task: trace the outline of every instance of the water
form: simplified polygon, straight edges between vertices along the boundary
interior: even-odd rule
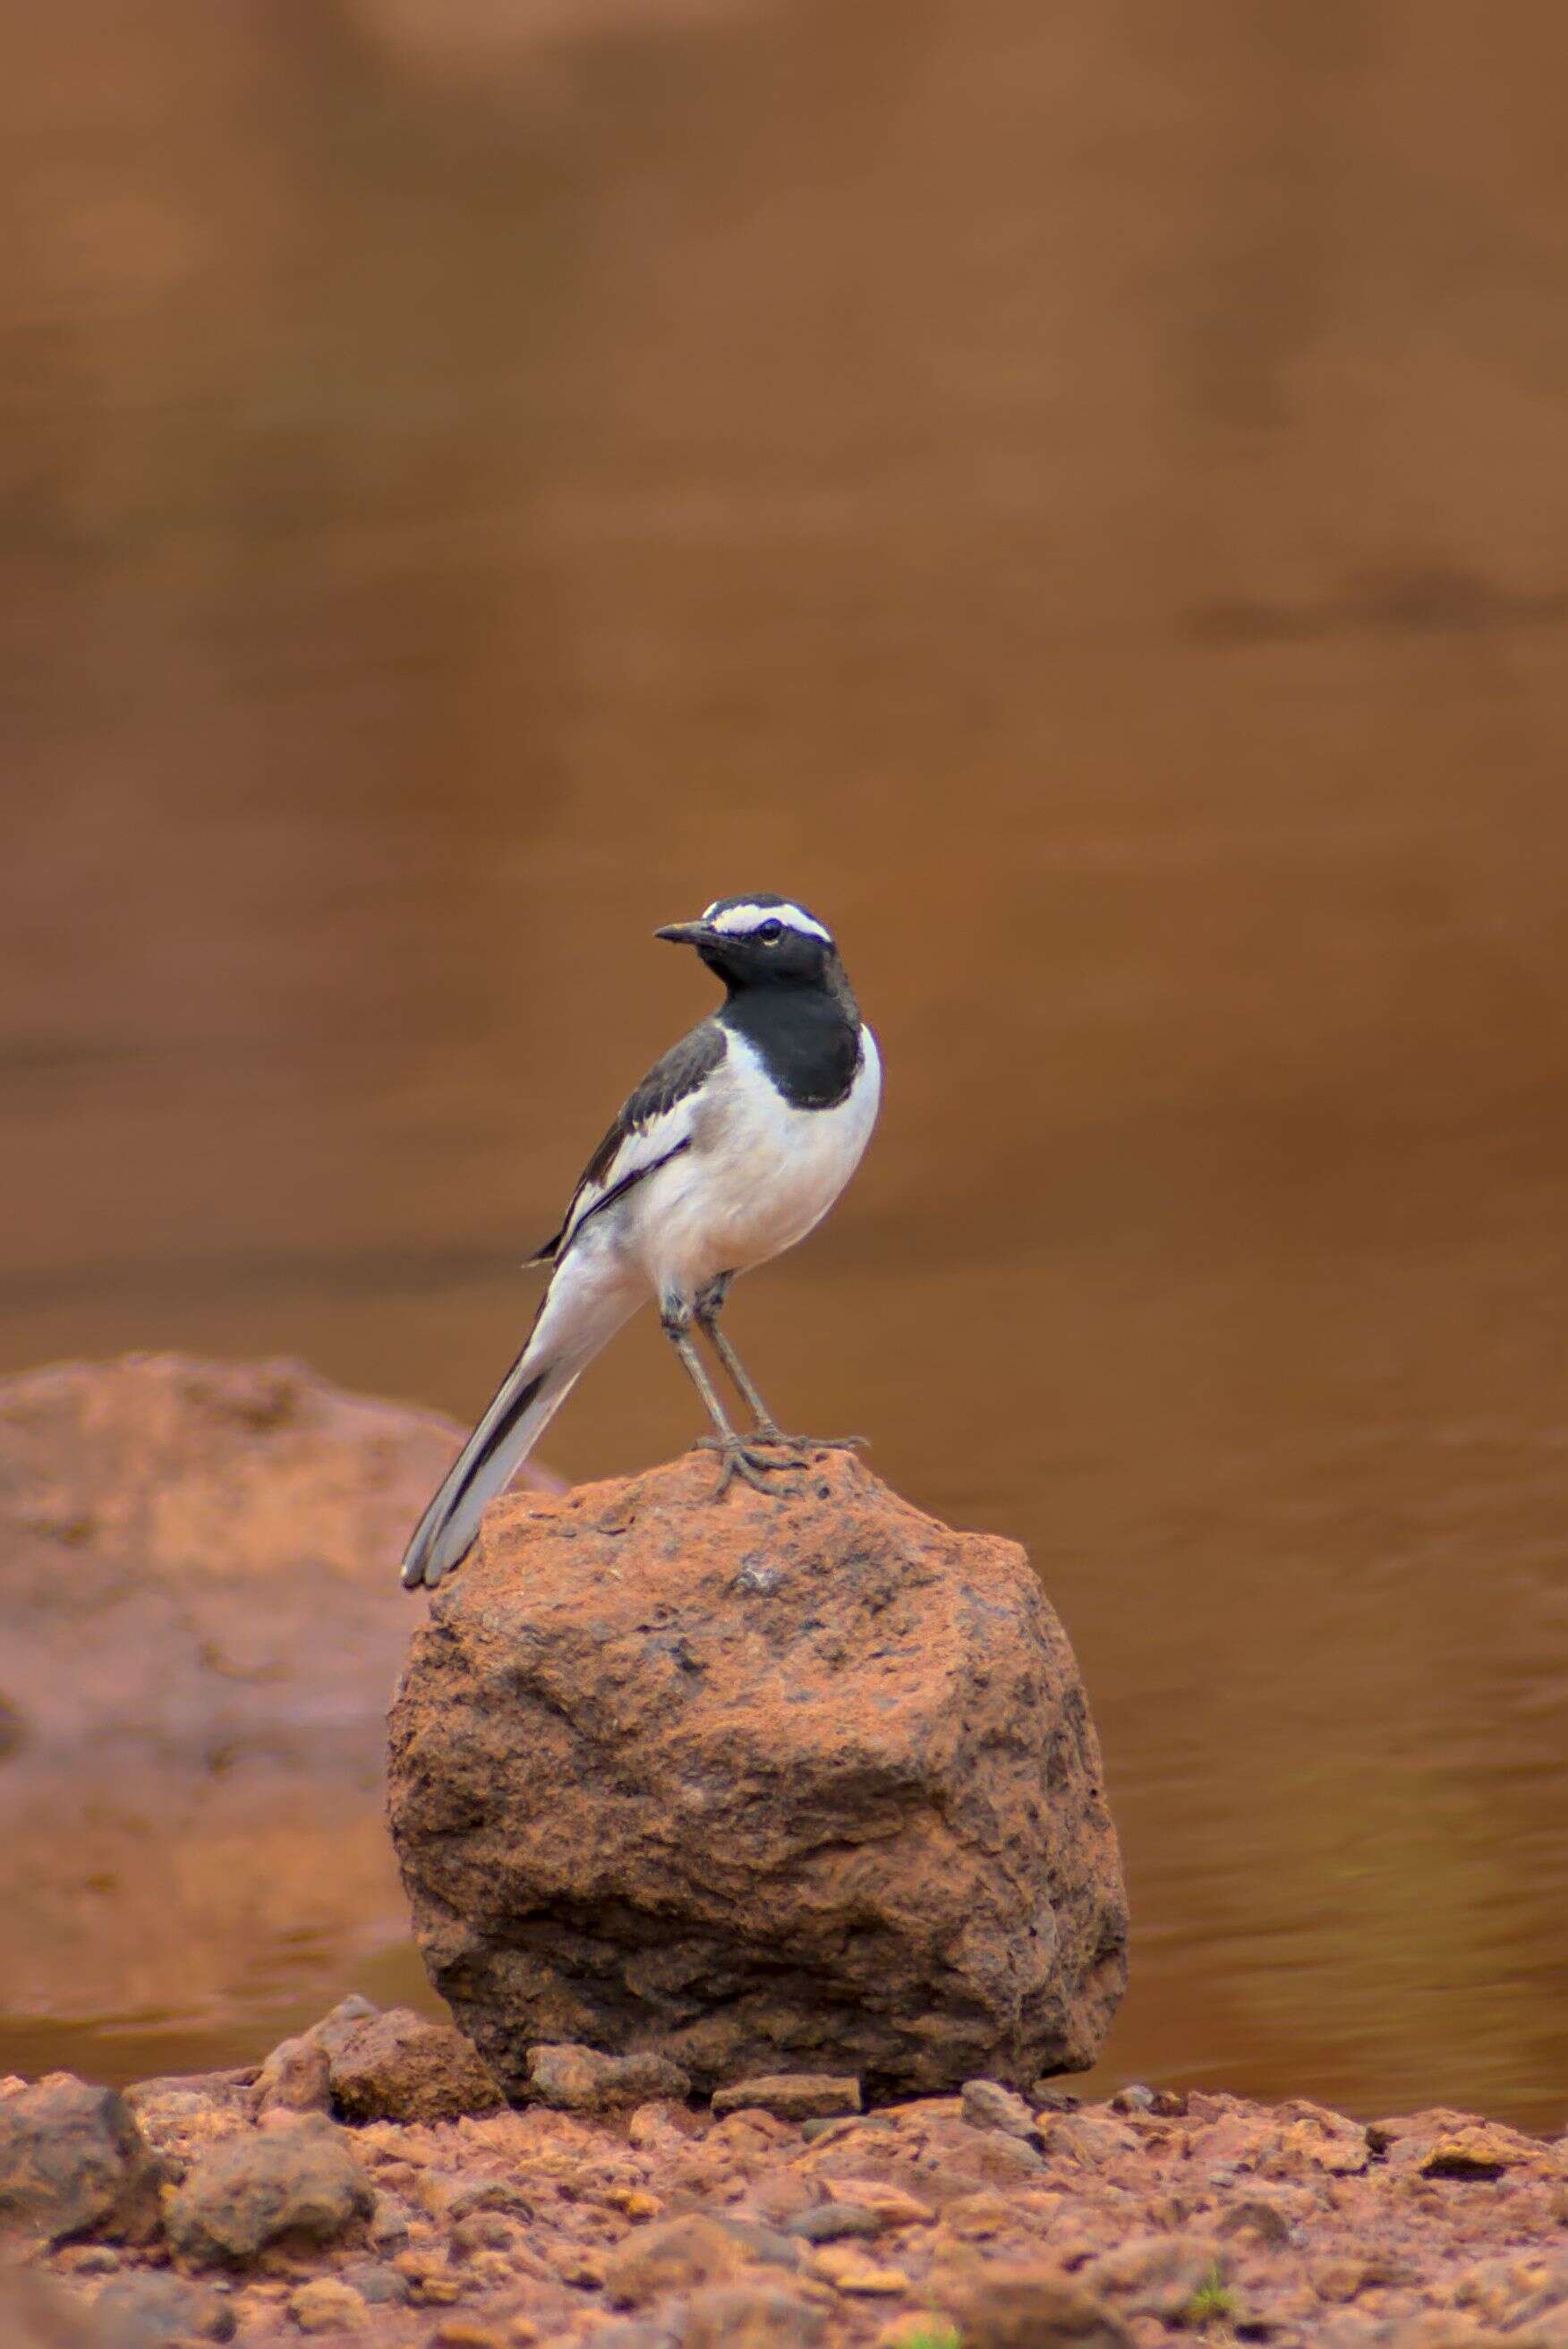
[[[4,1365],[155,1346],[304,1356],[345,1382],[475,1413],[532,1307],[516,1260],[543,1236],[615,1098],[706,1001],[701,974],[648,934],[734,888],[787,888],[832,918],[889,1062],[886,1119],[853,1193],[810,1246],[738,1294],[733,1330],[785,1413],[869,1430],[879,1471],[934,1511],[1026,1540],[1080,1651],[1132,1881],[1133,1985],[1103,2074],[1316,2095],[1362,2112],[1439,2100],[1556,2127],[1565,2105],[1568,1033],[1560,988],[1568,703],[1560,519],[1568,378],[1553,264],[1563,212],[1561,12],[1528,7],[1501,48],[1460,0],[1170,10],[1146,0],[1068,20],[1017,0],[924,0],[919,7],[393,0],[263,11],[91,4],[8,23],[0,99],[9,227],[1,306],[5,855],[0,873]],[[97,1987],[4,1996],[0,2065],[69,2061],[105,2075],[252,2055],[351,1982],[387,1996],[416,1983],[367,1785],[332,1795],[363,1909],[315,1930],[290,1897],[246,1906],[242,1947],[205,1899],[188,1961],[134,1968],[146,1883],[71,1909]],[[687,1440],[692,1402],[646,1324],[596,1367],[549,1440],[567,1475],[627,1471]],[[271,1815],[275,1884],[308,1876],[321,1827],[294,1787]]]

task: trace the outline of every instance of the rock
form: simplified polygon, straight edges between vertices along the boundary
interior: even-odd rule
[[[1092,2062],[1123,1988],[1127,1911],[1095,1736],[1070,1648],[1020,1549],[993,1537],[956,1534],[908,1506],[845,1454],[827,1454],[785,1495],[737,1489],[716,1509],[707,1454],[548,1502],[513,1495],[491,1506],[475,1555],[438,1597],[412,1648],[391,1719],[390,1819],[427,1968],[509,2095],[526,2088],[522,2050],[542,2039],[664,2052],[704,2088],[833,2058],[881,2096],[942,2090],[982,2073],[1013,2084]]]
[[[1353,2302],[1369,2288],[1391,2280],[1387,2265],[1382,2261],[1355,2254],[1335,2256],[1312,2261],[1308,2270],[1309,2281],[1319,2298],[1333,2304],[1344,2304]]]
[[[233,2339],[237,2328],[234,2310],[222,2294],[169,2272],[127,2274],[106,2286],[94,2305],[97,2317],[117,2349],[185,2349],[188,2343],[223,2343]]]
[[[1042,2116],[1039,2132],[1050,2155],[1068,2159],[1086,2168],[1096,2169],[1122,2155],[1138,2152],[1140,2139],[1125,2123],[1096,2119],[1084,2113],[1058,2117]]]
[[[965,2120],[974,2127],[999,2129],[1006,2135],[1027,2140],[1035,2137],[1037,2131],[1036,2115],[1025,2097],[990,2079],[975,2079],[965,2083],[962,2091],[962,2108]]]
[[[351,1993],[301,2035],[282,2042],[268,2054],[256,2076],[248,2100],[253,2113],[330,2111],[332,2102],[331,2067],[334,2061],[381,2011],[368,1998]],[[412,2011],[401,2008],[394,2012],[407,2016]]]
[[[1150,2314],[1168,2323],[1181,2317],[1197,2294],[1218,2279],[1222,2271],[1222,2246],[1212,2237],[1154,2234],[1134,2237],[1089,2262],[1083,2271],[1084,2285],[1132,2315]]]
[[[349,2261],[339,2271],[340,2280],[356,2292],[362,2301],[371,2305],[401,2305],[410,2298],[407,2281],[388,2264],[372,2260]]]
[[[799,2240],[768,2223],[726,2213],[717,2217],[716,2223],[728,2234],[750,2260],[796,2270],[802,2264],[802,2251]]]
[[[640,2308],[667,2293],[687,2291],[698,2285],[731,2280],[754,2261],[751,2249],[735,2230],[703,2213],[691,2213],[638,2231],[615,2249],[606,2261],[603,2280],[605,2297],[613,2306]]]
[[[243,2136],[214,2149],[196,2164],[170,2203],[166,2221],[170,2246],[194,2266],[243,2266],[272,2246],[292,2249],[315,2248],[337,2240],[369,2216],[375,2200],[366,2176],[335,2128],[327,2124],[304,2119],[284,2130]]]
[[[535,2216],[535,2204],[511,2181],[503,2178],[480,2176],[455,2185],[445,2203],[445,2217],[458,2222],[480,2214],[505,2213],[528,2221]],[[639,2189],[613,2189],[614,2207],[627,2209]]]
[[[841,2292],[853,2296],[898,2297],[911,2290],[911,2279],[906,2272],[888,2263],[873,2261],[863,2252],[845,2244],[827,2244],[813,2253],[810,2262],[812,2271]]]
[[[165,2076],[136,2084],[125,2090],[125,2098],[144,2137],[171,2183],[182,2179],[191,2163],[212,2146],[244,2129],[251,2118],[254,2073],[248,2071]]]
[[[1017,2211],[1006,2197],[993,2189],[984,2188],[975,2191],[961,2191],[944,2199],[942,2235],[938,2240],[940,2251],[945,2255],[953,2242],[988,2242],[1008,2233],[1017,2223]],[[940,2192],[944,2180],[933,2180],[935,2190]]]
[[[820,2204],[805,2209],[785,2222],[784,2231],[811,2244],[824,2244],[844,2240],[873,2237],[882,2232],[886,2222],[878,2212],[864,2204],[846,2201]]]
[[[253,2108],[258,2113],[278,2110],[299,2112],[329,2110],[331,2100],[330,2065],[326,2049],[307,2035],[285,2040],[268,2054],[253,2087]]]
[[[1217,2235],[1223,2239],[1250,2240],[1270,2248],[1281,2246],[1290,2240],[1291,2231],[1287,2217],[1276,2204],[1260,2196],[1240,2198],[1227,2205],[1214,2223]]]
[[[667,2156],[701,2131],[701,2122],[683,2100],[657,2099],[636,2106],[625,2123],[627,2141],[634,2149]]]
[[[373,2209],[366,2231],[369,2245],[377,2251],[397,2252],[409,2241],[409,2222],[391,2201],[384,2197],[378,2197]]]
[[[776,2157],[776,2165],[763,2168],[760,2173],[748,2169],[745,2209],[768,2225],[789,2231],[789,2222],[820,2202],[822,2193],[818,2180],[794,2167],[795,2146],[787,2144]],[[721,2145],[728,2138],[719,2139],[716,2130],[711,2137]]]
[[[289,2295],[288,2313],[300,2332],[309,2334],[356,2332],[363,2329],[366,2306],[362,2297],[346,2283],[335,2278],[325,2277],[310,2280]]]
[[[128,1736],[160,1746],[200,1745],[283,1722],[376,1720],[393,1685],[407,1626],[385,1602],[407,1528],[451,1458],[456,1430],[434,1414],[345,1393],[293,1362],[229,1363],[144,1354],[101,1364],[68,1364],[0,1382],[1,1596],[6,1620],[4,1691],[30,1744],[61,1744]],[[310,1603],[279,1606],[286,1584]]]
[[[1522,2160],[1532,2161],[1535,2149],[1527,2147],[1511,2131],[1484,2124],[1478,2124],[1441,2136],[1421,2150],[1418,2165],[1420,2176],[1430,2178],[1490,2180],[1496,2178]]]
[[[1329,2129],[1315,2119],[1288,2123],[1274,2131],[1272,2146],[1260,2149],[1260,2168],[1267,2176],[1292,2178],[1316,2176],[1348,2177],[1361,2174],[1368,2168],[1370,2157],[1364,2132],[1337,2116],[1328,2116],[1336,2125]]]
[[[896,2183],[882,2179],[839,2174],[826,2179],[828,2189],[835,2201],[866,2208],[872,2211],[883,2227],[895,2228],[910,2225],[929,2225],[934,2220],[934,2211],[929,2205]]]
[[[349,1994],[304,2034],[308,2043],[322,2048],[331,2061],[342,2052],[365,2023],[376,2018],[381,2011],[369,1999],[358,1994]]]
[[[1010,2185],[1037,2178],[1046,2167],[1043,2156],[1033,2144],[999,2130],[973,2130],[965,2124],[956,2124],[943,2135],[944,2174],[952,2178],[966,2173],[972,2180]]]
[[[1027,2099],[1037,2114],[1071,2114],[1080,2109],[1083,2100],[1074,2093],[1062,2087],[1054,2080],[1043,2078],[1034,2083],[1026,2091]]]
[[[527,2089],[534,2100],[556,2109],[596,2113],[660,2098],[684,2100],[690,2093],[690,2078],[677,2066],[657,2054],[637,2054],[614,2058],[573,2044],[535,2045],[528,2054]]]
[[[957,2279],[945,2279],[940,2290],[941,2303],[959,2327],[964,2349],[1133,2349],[1132,2335],[1101,2301],[1063,2278],[1059,2271],[1040,2266],[1006,2266],[998,2264]]]
[[[1139,2083],[1130,2083],[1123,2085],[1113,2094],[1109,2100],[1112,2110],[1123,2114],[1152,2114],[1156,2108],[1155,2092],[1145,2085]]]
[[[447,2252],[428,2243],[396,2255],[394,2269],[404,2277],[410,2289],[410,2296],[418,2304],[448,2305],[460,2297],[460,2284],[451,2273]],[[552,2245],[552,2264],[565,2273],[580,2254],[575,2244]]]
[[[160,2190],[164,2175],[125,2099],[111,2089],[91,2085],[67,2074],[53,2074],[0,2101],[0,2229],[15,2229],[60,2240],[89,2234],[136,2244],[151,2241],[160,2231]]]
[[[693,2293],[673,2333],[676,2349],[810,2349],[822,2336],[825,2323],[820,2311],[806,2300],[777,2288],[743,2285],[708,2287]]]
[[[235,1979],[267,1968],[269,1937],[295,1968],[302,1938],[336,1961],[378,1915],[396,1926],[400,1904],[379,1805],[385,1713],[408,1631],[395,1580],[401,1544],[451,1456],[460,1432],[434,1414],[346,1394],[293,1363],[219,1363],[168,1355],[51,1369],[0,1382],[0,1714],[12,1723],[17,1748],[0,1771],[0,1971],[10,2014],[113,2018],[140,2000],[126,1984],[156,1984],[159,2003],[175,2014],[227,2009]],[[264,1891],[235,1873],[236,1851],[265,1848]],[[92,1930],[83,1930],[79,1887],[94,1883]]]
[[[714,2091],[711,2101],[715,2115],[721,2117],[741,2110],[759,2109],[787,2122],[802,2122],[858,2115],[861,2109],[861,2084],[857,2078],[803,2073],[753,2077]]]
[[[1431,2107],[1366,2123],[1364,2133],[1370,2150],[1379,2156],[1408,2141],[1430,2141],[1436,2137],[1473,2126],[1475,2116],[1451,2108]]]
[[[435,2123],[499,2109],[505,2099],[469,2041],[449,2025],[429,2021],[407,2008],[395,2008],[360,2023],[328,2061],[333,2107],[347,2121],[387,2119],[402,2123]]]

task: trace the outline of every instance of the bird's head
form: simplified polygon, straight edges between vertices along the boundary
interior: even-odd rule
[[[839,968],[835,941],[825,925],[799,904],[769,893],[754,893],[714,901],[696,921],[664,926],[654,934],[663,940],[693,946],[706,965],[734,992],[747,988],[831,985]]]

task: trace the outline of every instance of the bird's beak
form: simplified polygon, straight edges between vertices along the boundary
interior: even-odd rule
[[[716,934],[710,926],[701,920],[659,927],[654,934],[657,939],[697,947],[711,942]]]

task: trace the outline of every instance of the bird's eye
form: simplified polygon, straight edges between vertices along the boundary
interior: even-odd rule
[[[783,934],[783,924],[778,920],[770,919],[758,926],[754,935],[758,943],[770,946],[778,943]]]

